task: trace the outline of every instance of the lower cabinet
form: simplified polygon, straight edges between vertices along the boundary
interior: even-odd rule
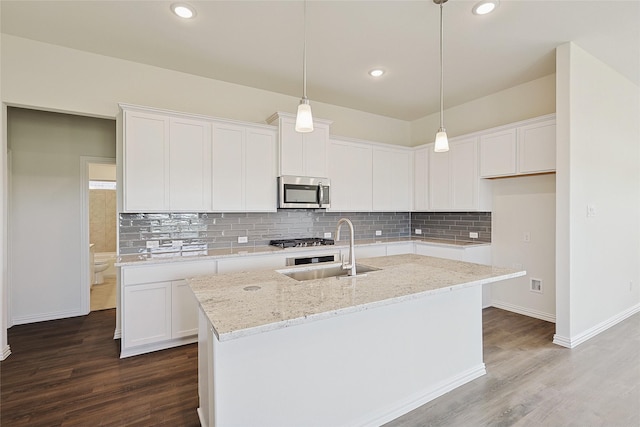
[[[124,287],[123,302],[124,316],[126,320],[123,324],[123,349],[171,339],[171,282],[160,282]]]
[[[198,334],[198,304],[185,279],[191,277],[207,274],[216,274],[217,261],[203,260],[192,262],[182,262],[142,266],[121,267],[121,323],[122,327],[121,338],[121,358],[137,355],[195,342]]]

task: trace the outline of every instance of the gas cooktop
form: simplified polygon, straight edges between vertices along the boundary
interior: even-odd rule
[[[297,247],[322,246],[327,245],[334,245],[334,239],[314,238],[297,238],[295,239],[285,239],[271,240],[269,244],[275,246],[282,248]]]

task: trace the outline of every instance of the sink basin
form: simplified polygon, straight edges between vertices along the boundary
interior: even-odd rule
[[[334,277],[339,278],[347,278],[349,270],[343,269],[341,264],[329,264],[331,265],[307,268],[303,268],[287,270],[279,270],[280,273],[299,281],[303,281],[328,278]],[[356,264],[357,277],[365,276],[365,273],[375,271],[379,269],[364,265]]]

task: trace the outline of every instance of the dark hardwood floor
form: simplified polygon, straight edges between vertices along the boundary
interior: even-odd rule
[[[197,386],[197,344],[119,360],[119,340],[114,340],[115,309],[92,312],[88,316],[16,326],[9,329],[8,337],[12,354],[0,364],[0,424],[4,427],[35,426],[200,426],[196,410],[198,405]]]
[[[640,426],[640,313],[571,350],[551,344],[556,325],[490,307],[483,312],[484,336],[484,358],[489,373],[389,423],[387,427],[464,426],[636,427]],[[119,360],[118,342],[112,339],[115,322],[115,310],[105,310],[82,317],[12,327],[8,332],[12,355],[1,363],[0,425],[4,427],[41,426],[198,426],[197,407],[197,346],[192,345]]]

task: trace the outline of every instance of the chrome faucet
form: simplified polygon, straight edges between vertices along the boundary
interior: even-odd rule
[[[352,222],[347,218],[342,218],[338,220],[336,231],[336,241],[340,241],[340,231],[342,224],[346,223],[349,227],[350,233],[349,260],[348,264],[342,261],[342,268],[345,270],[350,270],[348,274],[350,276],[356,276],[356,267],[354,237],[354,228]]]

